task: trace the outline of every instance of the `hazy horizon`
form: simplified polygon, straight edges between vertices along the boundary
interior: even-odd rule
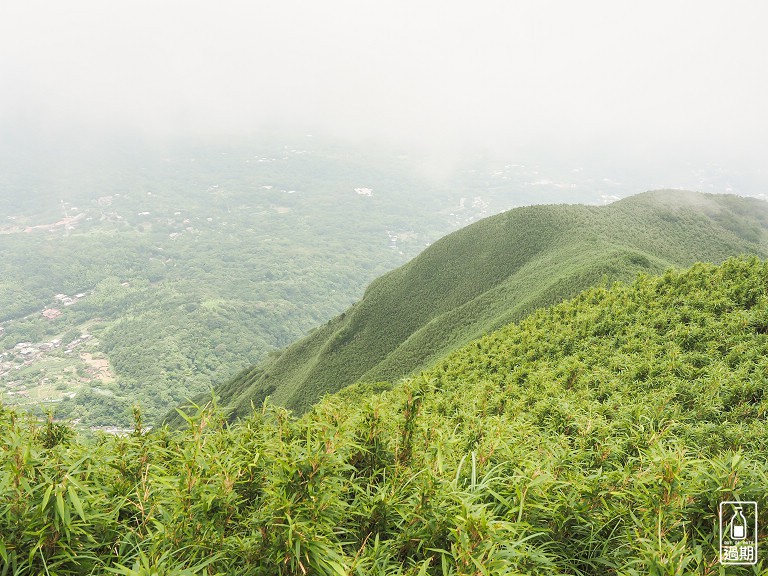
[[[540,156],[627,166],[634,171],[651,170],[660,162],[671,166],[716,161],[764,182],[762,138],[768,123],[768,109],[763,105],[768,87],[768,39],[762,30],[768,8],[759,1],[723,2],[503,2],[430,4],[396,1],[387,3],[334,0],[325,3],[232,1],[213,4],[174,1],[118,3],[81,0],[59,3],[36,0],[0,6],[0,73],[6,87],[0,94],[0,122],[8,146],[17,138],[63,141],[125,135],[155,141],[179,138],[245,136],[269,129],[321,133],[352,143],[372,142],[414,149],[448,161],[469,151],[502,155]]]

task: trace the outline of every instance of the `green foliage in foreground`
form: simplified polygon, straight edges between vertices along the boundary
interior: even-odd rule
[[[473,575],[477,574],[664,575],[725,573],[717,562],[717,508],[721,499],[757,500],[763,533],[768,523],[768,426],[768,262],[731,259],[719,267],[700,263],[685,273],[669,272],[658,278],[642,276],[632,284],[597,288],[474,342],[389,391],[374,393],[376,386],[359,384],[326,398],[300,419],[269,405],[230,427],[215,409],[205,408],[189,418],[185,432],[142,431],[139,418],[134,435],[102,438],[94,445],[80,442],[54,421],[36,425],[5,409],[0,422],[0,574],[353,574]],[[754,569],[729,569],[728,574],[768,573],[765,560]]]
[[[372,282],[361,301],[324,326],[226,384],[216,387],[224,405],[234,408],[239,416],[250,412],[251,401],[258,405],[269,394],[274,402],[303,412],[322,397],[356,381],[394,381],[430,367],[454,349],[527,315],[538,308],[557,303],[607,279],[629,281],[639,272],[659,273],[670,267],[688,267],[696,261],[720,262],[732,256],[746,253],[768,258],[768,204],[756,199],[668,190],[642,194],[602,207],[576,205],[534,206],[516,209],[475,223],[438,241],[409,263]]]

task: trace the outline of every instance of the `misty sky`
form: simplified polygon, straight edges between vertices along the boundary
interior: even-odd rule
[[[680,148],[762,160],[768,119],[768,2],[756,1],[526,1],[420,2],[416,0],[233,1],[163,0],[0,0],[0,125],[30,126],[42,131],[68,128],[138,131],[150,135],[249,132],[267,124],[345,135],[447,147],[460,144],[548,148],[624,147],[636,153]]]

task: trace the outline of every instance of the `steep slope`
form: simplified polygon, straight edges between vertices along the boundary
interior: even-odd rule
[[[298,420],[271,404],[232,425],[210,407],[190,415],[186,431],[142,430],[139,418],[133,434],[81,443],[63,423],[29,421],[0,406],[0,500],[0,565],[12,574],[73,574],[116,573],[293,575],[298,574],[444,575],[511,574],[582,575],[767,574],[768,564],[761,550],[753,567],[719,567],[718,510],[721,502],[756,501],[757,527],[767,524],[768,434],[768,262],[745,258],[728,260],[720,266],[699,263],[689,270],[597,287],[467,344],[421,373],[378,395],[363,383],[326,397]],[[731,544],[740,559],[747,542]]]
[[[456,347],[547,305],[553,304],[601,281],[626,280],[641,271],[656,272],[701,261],[719,262],[732,255],[745,254],[767,255],[768,203],[754,199],[676,191],[657,191],[638,195],[607,206],[537,206],[515,209],[474,224],[441,239],[409,263],[371,283],[361,300],[336,318],[268,360],[216,390],[224,404],[241,416],[270,394],[274,401],[301,412],[323,396],[356,381],[393,381],[427,367]]]

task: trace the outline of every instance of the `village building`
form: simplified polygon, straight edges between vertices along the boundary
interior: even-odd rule
[[[52,309],[47,309],[43,310],[42,315],[48,319],[51,320],[57,318],[63,314],[60,310],[50,308]]]

